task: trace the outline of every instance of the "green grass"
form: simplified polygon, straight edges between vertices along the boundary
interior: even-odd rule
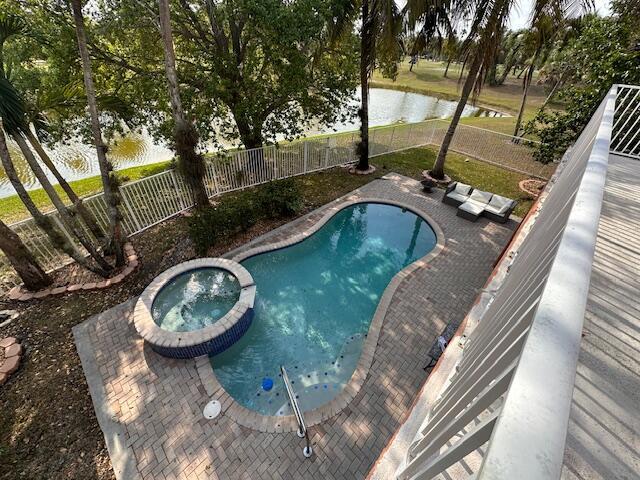
[[[0,218],[7,224],[13,223],[29,217],[30,215],[17,195],[0,198]],[[156,163],[123,169],[116,172],[122,182],[132,181],[158,173],[168,169],[171,165],[170,161]],[[85,197],[98,193],[102,191],[102,184],[99,176],[92,176],[84,179],[68,182],[79,197]],[[45,211],[51,209],[51,202],[42,188],[29,191],[30,196],[34,202],[41,210]],[[64,200],[67,199],[59,185],[55,185],[54,187]]]

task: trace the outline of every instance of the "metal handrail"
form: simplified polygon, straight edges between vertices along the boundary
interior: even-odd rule
[[[299,407],[294,391],[284,366],[280,366],[281,374],[290,403],[298,424],[298,437],[306,439],[306,445],[303,450],[303,454],[306,458],[310,458],[313,452],[310,442],[309,436],[302,412]]]

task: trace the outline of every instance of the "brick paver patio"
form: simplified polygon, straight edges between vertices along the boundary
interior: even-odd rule
[[[435,221],[443,231],[446,241],[445,249],[424,267],[419,268],[403,279],[392,299],[384,320],[371,368],[360,391],[343,411],[310,430],[315,455],[309,460],[302,456],[303,442],[293,433],[263,433],[240,425],[223,413],[216,420],[206,420],[201,412],[209,400],[193,360],[173,360],[159,356],[143,344],[133,328],[132,315],[135,298],[88,320],[73,330],[100,424],[104,432],[116,475],[121,479],[220,478],[246,479],[267,478],[363,478],[403,420],[427,374],[423,369],[429,349],[447,325],[460,323],[469,309],[515,227],[515,223],[500,225],[481,219],[475,224],[456,217],[456,209],[440,203],[441,193],[426,195],[419,191],[419,182],[391,174],[353,192],[348,197],[387,199],[414,206]],[[342,202],[338,200],[251,243],[250,247],[277,242],[295,234],[318,221],[329,207]]]

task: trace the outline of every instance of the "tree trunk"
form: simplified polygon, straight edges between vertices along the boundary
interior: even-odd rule
[[[463,61],[462,68],[461,68],[458,80],[458,84],[459,83],[461,82],[468,58],[468,54],[464,57]]]
[[[516,78],[519,79],[520,79],[522,75],[527,69],[526,65],[525,67],[523,67],[521,71],[518,74]]]
[[[369,169],[369,133],[368,110],[368,95],[369,67],[368,60],[370,52],[366,51],[371,40],[368,38],[371,33],[369,27],[369,0],[363,0],[362,5],[362,28],[360,48],[360,72],[361,94],[361,106],[359,112],[359,116],[361,121],[360,132],[360,141],[357,148],[358,162],[356,169],[361,171],[365,171]]]
[[[56,226],[49,216],[44,215],[38,209],[19,179],[10,157],[5,139],[1,118],[0,120],[0,161],[5,171],[6,175],[16,192],[18,196],[29,212],[38,226],[45,232],[50,239],[54,248],[61,250],[68,255],[80,265],[89,270],[99,273],[93,265],[78,250]]]
[[[561,76],[556,83],[555,83],[550,92],[543,103],[540,108],[540,110],[544,109],[551,100],[557,90],[563,82],[562,80],[562,76]]]
[[[36,178],[58,212],[63,224],[67,229],[80,243],[101,268],[97,270],[102,276],[108,277],[108,272],[113,269],[110,264],[105,260],[78,226],[77,223],[68,210],[51,184],[29,148],[24,138],[21,134],[15,134],[13,137],[34,174]]]
[[[27,289],[34,291],[40,290],[45,288],[52,284],[52,280],[41,267],[34,256],[24,244],[19,236],[8,227],[5,223],[0,220],[0,248],[18,274]]]
[[[444,73],[444,78],[447,78],[449,68],[453,58],[449,57],[447,63]]]
[[[535,68],[535,65],[538,59],[539,54],[539,50],[537,50],[525,77],[523,84],[523,93],[520,107],[515,126],[514,131],[514,135],[515,137],[519,136],[520,129],[525,108],[529,88]]]
[[[505,81],[508,76],[510,71],[514,66],[516,59],[517,52],[519,51],[520,46],[517,46],[509,57],[505,63],[503,71],[501,77],[497,80],[497,85],[502,85]]]
[[[87,209],[82,200],[75,192],[58,170],[41,144],[34,134],[28,129],[25,134],[29,142],[45,165],[54,176],[65,193],[74,206],[75,209],[89,229],[94,237],[105,246],[107,241],[101,228],[100,228],[94,215]]]
[[[209,206],[209,202],[204,183],[205,166],[203,157],[196,150],[199,140],[197,132],[193,124],[186,119],[181,101],[176,65],[168,0],[158,0],[160,27],[163,42],[165,71],[170,101],[174,122],[174,135],[176,152],[179,158],[179,166],[194,194],[195,203],[197,207]]]
[[[108,211],[110,233],[109,238],[110,243],[109,250],[116,256],[116,266],[122,266],[125,262],[123,246],[126,238],[122,227],[121,216],[118,206],[119,202],[119,192],[118,181],[113,174],[111,165],[106,158],[107,148],[103,141],[95,91],[93,80],[85,30],[84,25],[81,0],[71,0],[79,51],[82,62],[84,81],[93,134],[106,204]]]
[[[447,131],[445,135],[436,160],[430,173],[434,177],[440,179],[444,178],[444,167],[447,153],[454,134],[471,92],[476,80],[482,62],[482,58],[480,54],[474,55],[472,63],[463,87],[457,107]]]

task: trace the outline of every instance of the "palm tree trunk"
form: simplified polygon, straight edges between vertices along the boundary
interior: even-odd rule
[[[539,50],[537,50],[532,61],[524,80],[523,93],[521,103],[514,130],[514,136],[519,136],[520,129],[524,111],[525,109],[528,91],[532,78],[539,53]]]
[[[3,222],[0,219],[0,249],[5,255],[21,279],[27,289],[34,291],[44,289],[52,284],[52,280],[38,263],[34,256],[23,243],[20,237]]]
[[[563,83],[562,76],[561,76],[556,83],[555,83],[550,92],[543,103],[540,108],[540,110],[544,109],[551,100],[553,97],[555,93],[562,83]]]
[[[95,217],[86,207],[80,197],[78,196],[58,170],[45,150],[37,138],[29,129],[24,132],[29,142],[44,164],[54,176],[65,193],[74,206],[75,209],[89,229],[94,237],[100,242],[106,245],[107,243],[102,230],[99,226]]]
[[[518,46],[514,48],[514,49],[506,62],[505,61],[504,69],[500,78],[498,79],[497,84],[502,85],[505,81],[509,74],[516,61],[516,57],[517,53],[520,48],[519,44]]]
[[[0,120],[0,161],[10,182],[18,196],[29,212],[38,226],[44,231],[50,239],[54,248],[61,250],[86,269],[102,275],[103,273],[100,268],[95,266],[84,257],[78,250],[75,245],[70,242],[66,236],[61,233],[49,216],[43,215],[36,206],[21,182],[13,165],[7,146],[1,119]]]
[[[476,80],[482,62],[482,58],[480,54],[475,54],[464,84],[457,107],[447,131],[445,135],[436,160],[430,173],[435,178],[440,179],[444,178],[444,167],[447,153],[454,134]]]
[[[368,99],[369,63],[369,58],[371,54],[368,50],[371,43],[371,36],[369,17],[369,0],[362,0],[362,27],[360,47],[360,72],[361,94],[361,106],[359,112],[361,122],[360,129],[360,140],[357,153],[359,158],[356,170],[365,171],[369,169],[369,133],[368,110]]]
[[[198,142],[198,134],[193,124],[186,119],[182,105],[175,62],[175,56],[168,0],[158,0],[161,36],[163,41],[165,70],[169,95],[174,121],[174,137],[176,151],[179,157],[179,165],[194,193],[196,207],[202,207],[210,205],[203,180],[205,171],[204,159],[196,150]]]
[[[103,189],[108,211],[110,233],[109,238],[110,242],[109,249],[116,257],[116,266],[122,266],[125,262],[123,246],[126,238],[122,227],[121,216],[118,206],[119,202],[119,195],[118,180],[112,177],[112,167],[106,157],[107,148],[103,141],[91,68],[84,25],[81,0],[71,0],[79,51],[82,62],[84,81],[94,140],[97,152],[98,163],[100,168]]]
[[[446,67],[444,73],[444,78],[447,78],[449,68],[452,61],[452,58],[451,55],[448,59]]]
[[[23,136],[16,133],[13,137],[34,174],[59,214],[63,224],[68,230],[80,243],[101,268],[106,277],[112,268],[97,250],[81,229],[64,204],[35,158],[32,152],[29,148]]]
[[[458,83],[460,83],[462,79],[463,75],[466,65],[468,59],[468,55],[467,53],[464,57],[462,66],[459,74]]]

